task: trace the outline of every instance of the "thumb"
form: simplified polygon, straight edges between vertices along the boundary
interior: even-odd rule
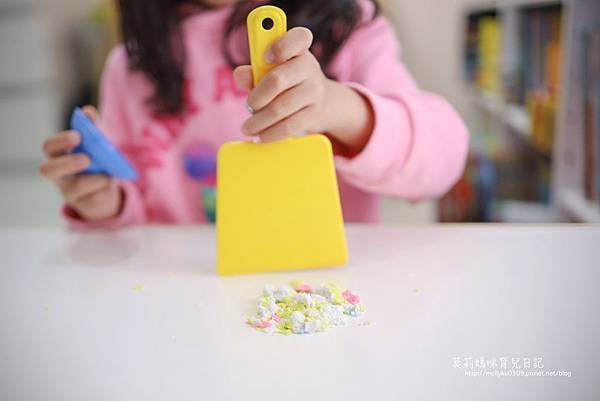
[[[248,65],[237,67],[234,71],[234,78],[238,86],[248,91],[252,90],[253,86],[253,80],[252,67]]]
[[[94,106],[88,105],[82,108],[82,109],[85,115],[89,118],[90,118],[93,123],[96,123],[98,119],[99,114],[97,109]]]

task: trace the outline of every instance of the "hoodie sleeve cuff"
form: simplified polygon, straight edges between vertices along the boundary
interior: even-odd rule
[[[63,205],[62,212],[63,216],[67,222],[69,228],[80,230],[94,230],[113,229],[131,225],[142,224],[144,220],[143,213],[143,209],[141,199],[137,190],[132,183],[122,182],[120,185],[122,190],[123,202],[122,210],[119,215],[111,219],[95,222],[86,221],[79,216],[77,212],[67,205]]]
[[[339,172],[351,181],[358,180],[364,183],[376,183],[384,179],[390,170],[403,163],[408,155],[412,140],[410,133],[410,119],[405,107],[396,99],[390,99],[375,94],[367,88],[359,84],[353,83],[343,83],[353,89],[369,101],[374,111],[375,121],[374,130],[366,147],[359,153],[352,157],[336,156],[336,166]]]

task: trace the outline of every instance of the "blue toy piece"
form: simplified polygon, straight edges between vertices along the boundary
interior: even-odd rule
[[[84,113],[80,108],[76,108],[73,113],[71,120],[71,129],[80,133],[81,137],[81,144],[72,151],[75,153],[83,153],[89,156],[92,163],[84,172],[84,174],[103,174],[123,180],[132,181],[138,179],[138,173],[123,155],[102,133]]]

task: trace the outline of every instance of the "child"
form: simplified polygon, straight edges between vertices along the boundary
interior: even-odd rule
[[[233,65],[249,64],[245,18],[251,9],[266,2],[226,0],[119,0],[124,44],[116,48],[108,59],[101,84],[99,115],[91,106],[84,109],[106,135],[120,147],[140,172],[141,178],[134,183],[120,182],[102,175],[77,175],[91,163],[85,155],[68,153],[81,142],[78,132],[66,131],[46,141],[43,149],[50,159],[41,166],[41,173],[56,183],[65,199],[64,215],[74,227],[111,227],[149,223],[193,223],[214,221],[216,152],[226,142],[258,137],[266,143],[301,133],[323,132],[333,141],[344,215],[347,222],[376,222],[380,194],[415,201],[438,196],[449,190],[463,172],[469,136],[459,116],[447,102],[437,96],[420,90],[398,58],[400,50],[389,22],[378,14],[376,0],[281,0],[267,2],[285,9],[292,29],[265,54],[265,60],[278,65],[252,90],[251,67],[243,65],[232,71]]]

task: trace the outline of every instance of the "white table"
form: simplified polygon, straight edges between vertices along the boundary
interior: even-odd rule
[[[0,400],[14,401],[211,400],[476,400],[596,400],[600,399],[598,375],[600,360],[600,261],[600,227],[490,227],[460,225],[443,227],[381,228],[355,226],[347,229],[353,262],[345,269],[219,279],[214,273],[214,231],[210,228],[136,228],[106,233],[76,233],[55,229],[0,229]],[[333,281],[360,293],[366,304],[370,326],[341,328],[322,334],[296,337],[268,336],[252,330],[243,323],[265,283],[281,284],[296,278],[316,283]],[[506,356],[510,371],[513,358],[542,358],[545,370],[571,371],[571,377],[472,377],[453,364],[481,356],[487,364]]]

